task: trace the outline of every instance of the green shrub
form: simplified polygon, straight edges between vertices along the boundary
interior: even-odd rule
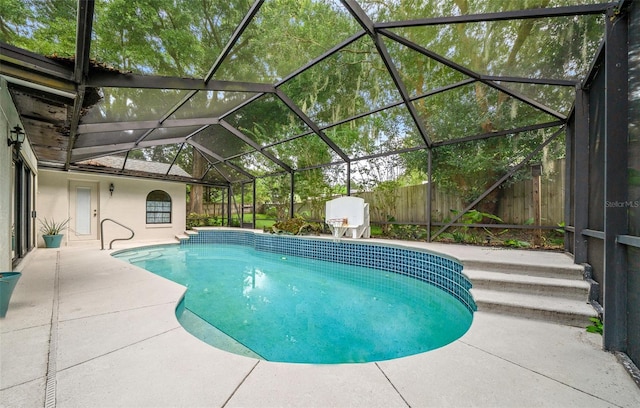
[[[592,317],[589,319],[593,324],[590,325],[586,327],[586,331],[592,333],[597,333],[601,335],[603,334],[603,323],[600,318],[596,317]]]
[[[186,225],[187,229],[192,229],[195,227],[211,226],[215,226],[220,225],[218,217],[205,214],[190,213],[187,217],[186,221]]]
[[[271,227],[270,232],[275,233],[281,233],[295,235],[303,235],[312,234],[319,235],[323,230],[323,225],[319,223],[309,222],[300,217],[296,217],[288,220],[277,222]]]

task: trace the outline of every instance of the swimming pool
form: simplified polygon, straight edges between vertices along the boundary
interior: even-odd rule
[[[471,324],[475,304],[468,291],[471,285],[461,272],[462,266],[454,259],[432,253],[399,247],[368,244],[347,240],[337,242],[327,239],[281,236],[233,230],[200,230],[197,235],[180,244],[117,252],[115,256],[186,286],[187,291],[177,310],[178,319],[188,331],[214,346],[236,353],[273,361],[307,363],[338,363],[380,361],[420,353],[446,345],[463,335]]]

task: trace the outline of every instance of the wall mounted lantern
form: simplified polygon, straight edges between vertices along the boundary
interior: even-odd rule
[[[113,195],[113,192],[115,188],[113,183],[110,183],[109,187],[109,191],[111,196]]]
[[[16,125],[15,127],[10,130],[10,134],[8,140],[8,146],[16,145],[15,146],[16,150],[19,151],[21,147],[21,145],[25,140],[25,134],[20,126]]]

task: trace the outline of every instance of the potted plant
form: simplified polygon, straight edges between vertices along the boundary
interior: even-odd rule
[[[21,275],[21,272],[0,272],[0,319],[6,316],[7,311],[10,299],[13,291]]]
[[[54,219],[48,220],[46,217],[44,220],[40,220],[41,226],[40,231],[42,232],[44,241],[47,248],[56,248],[60,247],[63,235],[61,232],[67,225],[70,219],[68,218],[60,222],[56,222]]]

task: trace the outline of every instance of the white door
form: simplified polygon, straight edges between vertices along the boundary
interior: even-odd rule
[[[97,198],[98,184],[92,182],[70,181],[70,188],[71,203],[70,214],[71,218],[69,240],[98,240],[98,202]]]

